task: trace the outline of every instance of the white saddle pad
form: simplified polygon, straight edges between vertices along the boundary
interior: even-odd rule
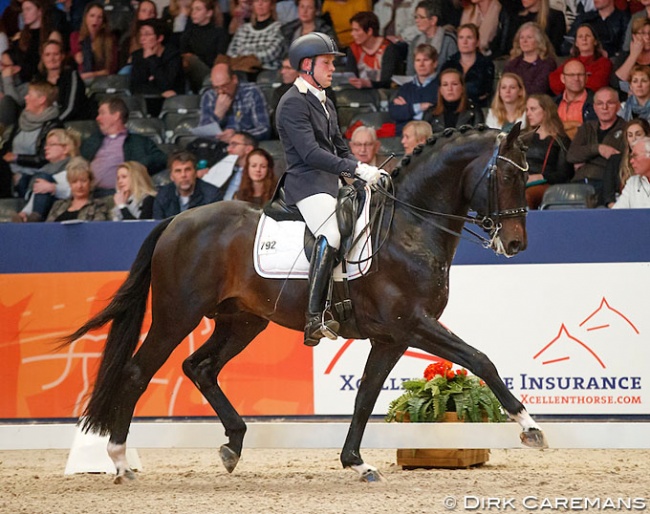
[[[262,214],[257,229],[254,248],[254,266],[257,273],[264,278],[277,279],[308,279],[309,263],[304,252],[304,243],[305,223],[301,221],[283,221],[279,222]],[[362,236],[351,250],[348,259],[352,261],[364,261],[359,264],[347,264],[347,279],[351,280],[367,274],[371,265],[370,257],[372,250],[370,231],[367,227],[370,215],[370,189],[366,187],[366,200],[360,217],[355,221],[354,240],[363,232]],[[333,276],[335,281],[342,281],[345,277],[340,264],[335,268]]]

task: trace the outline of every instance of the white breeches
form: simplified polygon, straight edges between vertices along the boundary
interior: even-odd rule
[[[321,235],[325,236],[328,242],[329,246],[338,249],[340,245],[340,235],[335,211],[336,209],[336,199],[325,193],[320,193],[303,199],[296,204],[306,223],[311,232],[317,237]]]

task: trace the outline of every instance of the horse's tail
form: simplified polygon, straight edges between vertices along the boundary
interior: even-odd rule
[[[156,226],[144,241],[138,253],[127,278],[115,294],[108,306],[72,334],[63,338],[60,346],[67,346],[88,332],[99,328],[111,321],[113,322],[108,334],[93,391],[84,413],[83,430],[94,431],[102,435],[110,433],[113,418],[120,400],[118,390],[123,379],[124,369],[132,357],[138,343],[145,314],[151,278],[151,263],[154,250],[159,239],[173,218],[169,218]]]

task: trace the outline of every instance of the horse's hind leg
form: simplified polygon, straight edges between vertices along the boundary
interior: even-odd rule
[[[181,322],[180,318],[172,321],[169,316],[159,316],[159,323],[154,317],[154,322],[144,342],[123,371],[123,381],[119,390],[111,392],[120,398],[119,405],[112,416],[112,426],[108,446],[108,452],[116,467],[117,473],[115,480],[116,484],[122,483],[124,479],[133,479],[134,475],[126,460],[126,441],[136,404],[156,372],[160,369],[173,351],[200,321],[201,317],[190,317]]]
[[[241,455],[243,440],[246,430],[246,426],[243,420],[223,392],[217,381],[218,374],[227,363],[244,349],[268,324],[267,320],[248,313],[240,313],[232,315],[220,315],[216,320],[215,330],[208,340],[197,351],[184,361],[183,368],[185,373],[196,386],[213,408],[219,417],[225,429],[225,433],[229,440],[220,450],[220,456],[224,465],[228,472],[232,472],[235,468]]]
[[[530,447],[541,448],[548,447],[544,434],[520,401],[516,399],[504,383],[492,361],[483,353],[469,345],[438,322],[434,320],[422,323],[409,332],[410,346],[419,348],[469,369],[473,373],[483,379],[487,385],[493,392],[511,418],[519,423],[523,430],[520,437],[523,444]]]
[[[377,468],[364,463],[360,453],[360,446],[364,431],[377,399],[387,377],[407,348],[407,345],[400,344],[379,342],[375,339],[371,339],[372,347],[365,366],[363,374],[356,397],[353,415],[346,439],[340,457],[343,466],[352,468],[359,474],[362,481],[370,482],[383,480]]]

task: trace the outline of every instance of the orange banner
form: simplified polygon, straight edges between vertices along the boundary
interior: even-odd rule
[[[127,275],[123,272],[90,272],[86,273],[0,274],[0,418],[76,418],[81,415],[96,372],[108,328],[90,333],[66,348],[57,350],[56,339],[72,332],[104,307]],[[272,324],[226,367],[218,378],[222,388],[240,414],[246,416],[276,416],[309,415],[314,414],[312,355],[310,350],[302,345],[302,334]],[[191,382],[183,375],[181,363],[205,342],[214,329],[214,321],[206,319],[178,346],[164,366],[157,373],[136,407],[135,415],[141,417],[213,416],[214,412]],[[150,323],[150,314],[148,310],[143,329],[144,336]]]

